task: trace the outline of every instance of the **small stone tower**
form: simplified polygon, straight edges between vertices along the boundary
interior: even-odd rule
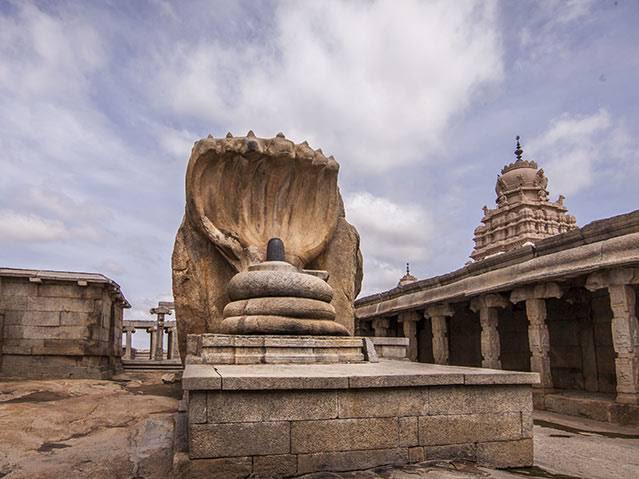
[[[512,250],[530,242],[534,244],[538,240],[577,228],[575,217],[567,214],[567,208],[563,206],[564,196],[560,195],[555,203],[549,201],[547,188],[548,180],[545,175],[543,169],[539,169],[536,162],[521,159],[523,151],[518,136],[515,153],[516,161],[505,166],[498,177],[495,189],[497,206],[494,210],[484,206],[482,224],[475,229],[474,235],[475,248],[470,256],[475,260],[480,260],[489,256]]]
[[[398,284],[397,287],[402,287],[409,284],[413,283],[417,281],[417,278],[410,273],[410,268],[409,263],[406,263],[406,274],[401,278],[400,279]]]

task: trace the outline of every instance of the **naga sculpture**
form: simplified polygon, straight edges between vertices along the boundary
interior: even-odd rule
[[[353,302],[360,290],[362,275],[362,262],[357,231],[346,221],[342,199],[337,184],[339,166],[333,157],[325,157],[321,150],[314,150],[305,142],[297,145],[280,134],[271,139],[262,139],[249,132],[246,137],[207,138],[194,143],[186,174],[186,206],[184,218],[177,234],[172,260],[174,297],[182,357],[187,333],[228,332],[276,334],[346,334],[353,331]],[[305,305],[321,317],[305,319],[335,321],[331,327],[309,328],[307,332],[283,326],[261,331],[260,322],[232,319],[253,316],[256,307],[262,312],[290,310],[290,300],[285,307],[282,300],[269,299],[270,292],[244,294],[240,291],[247,274],[271,268],[303,276],[319,291],[318,280],[332,292],[331,297],[299,297],[294,302],[321,301],[323,305]],[[283,259],[267,262],[267,245],[272,238],[281,238]],[[307,272],[303,270],[324,270],[326,274]],[[297,317],[292,313],[279,316]]]

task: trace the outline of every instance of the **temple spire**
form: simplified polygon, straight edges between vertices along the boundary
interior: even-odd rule
[[[522,160],[522,156],[523,150],[520,143],[520,137],[518,134],[516,137],[516,146],[515,155],[518,161]]]

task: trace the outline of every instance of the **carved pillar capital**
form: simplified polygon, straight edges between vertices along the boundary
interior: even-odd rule
[[[426,306],[424,312],[424,316],[432,318],[435,317],[449,317],[453,316],[454,312],[452,305],[448,303],[442,304],[435,304]]]
[[[514,289],[510,295],[510,300],[512,303],[516,303],[530,299],[536,299],[559,298],[563,296],[567,289],[567,285],[554,282],[547,282]]]
[[[422,319],[421,316],[418,311],[412,310],[408,311],[404,311],[399,313],[398,317],[398,321],[401,322],[416,322]]]
[[[608,286],[623,285],[635,285],[639,284],[639,268],[616,268],[614,269],[598,271],[592,273],[587,277],[585,287],[591,291],[608,288]]]
[[[493,308],[498,309],[504,308],[510,305],[509,301],[503,296],[499,294],[488,294],[486,295],[479,296],[471,299],[470,305],[470,309],[474,312],[479,312],[483,308]]]

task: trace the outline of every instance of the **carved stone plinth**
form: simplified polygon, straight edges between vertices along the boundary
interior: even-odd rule
[[[267,335],[239,335],[206,334],[202,335],[189,335],[187,342],[187,364],[281,364],[292,363],[296,364],[364,362],[374,355],[373,345],[361,337],[299,336]]]

